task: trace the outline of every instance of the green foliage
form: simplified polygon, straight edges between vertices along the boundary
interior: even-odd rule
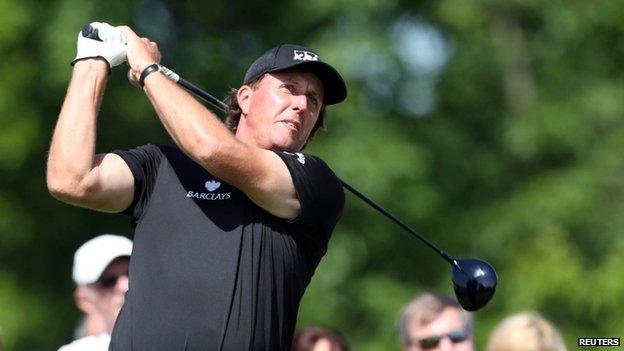
[[[484,349],[491,328],[505,315],[527,309],[539,311],[561,328],[570,350],[575,348],[577,336],[619,337],[622,333],[624,222],[624,156],[624,65],[624,3],[613,0],[586,2],[485,0],[481,1],[444,0],[424,2],[367,0],[363,1],[188,1],[180,3],[152,0],[129,2],[113,0],[101,4],[71,0],[44,2],[0,0],[0,216],[0,328],[8,350],[51,350],[71,340],[78,314],[73,304],[70,272],[73,250],[88,238],[104,232],[131,233],[125,217],[94,213],[64,205],[49,197],[45,184],[45,160],[50,138],[71,71],[76,35],[83,24],[95,20],[127,24],[159,43],[166,64],[219,97],[240,84],[245,69],[259,53],[280,42],[299,42],[314,47],[346,76],[350,94],[346,103],[330,108],[326,133],[320,133],[306,150],[324,158],[343,179],[375,199],[453,255],[487,259],[497,268],[501,284],[492,304],[476,314],[478,349]],[[302,303],[298,326],[319,325],[340,329],[355,350],[397,349],[393,323],[402,305],[424,289],[452,294],[448,265],[429,250],[353,196],[347,195],[347,208]],[[102,108],[98,144],[100,152],[149,142],[170,143],[145,96],[126,81],[123,67],[113,72]],[[446,58],[435,71],[417,59],[428,50],[408,52],[397,36],[399,24],[432,29],[444,39]]]

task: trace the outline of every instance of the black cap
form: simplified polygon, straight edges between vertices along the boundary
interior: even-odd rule
[[[304,46],[289,44],[282,44],[271,49],[254,61],[247,71],[244,78],[244,84],[248,84],[265,73],[274,72],[295,67],[311,72],[318,76],[324,87],[324,104],[329,105],[336,104],[345,100],[347,93],[346,85],[338,72],[330,65],[322,61],[318,55],[309,48]]]

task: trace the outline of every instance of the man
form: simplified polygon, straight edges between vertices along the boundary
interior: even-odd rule
[[[107,234],[101,235],[86,242],[75,252],[72,278],[76,284],[76,289],[74,295],[77,307],[84,312],[85,336],[71,343],[60,348],[59,351],[90,351],[107,350],[110,342],[110,337],[115,321],[124,302],[124,296],[128,288],[128,270],[130,257],[132,249],[132,241],[121,236]]]
[[[231,104],[230,130],[211,112],[163,74],[156,64],[161,56],[155,43],[137,36],[130,28],[93,23],[104,42],[79,37],[74,70],[52,140],[47,169],[48,188],[55,197],[68,203],[106,212],[122,212],[131,216],[135,231],[129,291],[112,335],[111,350],[288,350],[291,345],[300,300],[320,260],[327,250],[327,242],[344,206],[344,193],[340,182],[326,164],[316,157],[299,153],[319,123],[325,106],[338,103],[346,98],[346,88],[340,75],[308,48],[294,45],[282,45],[268,51],[251,65]],[[130,150],[94,155],[97,113],[110,68],[120,62],[119,31],[126,43],[130,79],[141,86],[177,147],[147,145]]]
[[[470,351],[474,349],[473,329],[474,324],[472,315],[466,311],[454,300],[445,296],[429,293],[423,293],[415,298],[404,307],[397,322],[398,338],[403,351],[419,351],[423,350],[434,351]]]

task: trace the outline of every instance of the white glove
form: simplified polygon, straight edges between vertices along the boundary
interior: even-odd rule
[[[98,31],[98,35],[101,41],[84,37],[82,31],[78,33],[77,46],[77,53],[76,57],[71,63],[72,67],[78,59],[94,57],[103,57],[108,63],[110,68],[114,67],[119,65],[127,60],[126,54],[127,42],[124,36],[120,30],[106,23],[93,22],[89,24]]]

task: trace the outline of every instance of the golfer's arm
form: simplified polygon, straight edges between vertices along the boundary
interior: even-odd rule
[[[76,62],[69,86],[53,135],[48,158],[46,179],[49,191],[55,198],[70,204],[108,212],[119,212],[130,206],[134,193],[134,179],[127,164],[119,156],[112,154],[95,155],[96,129],[97,116],[108,77],[108,66],[103,59],[88,59]]]
[[[187,92],[160,73],[148,76],[145,81],[145,90],[164,126],[175,142],[186,154],[212,174],[243,191],[253,202],[279,218],[293,219],[299,214],[300,206],[290,173],[282,160],[273,152],[245,144],[238,140],[216,116]]]

